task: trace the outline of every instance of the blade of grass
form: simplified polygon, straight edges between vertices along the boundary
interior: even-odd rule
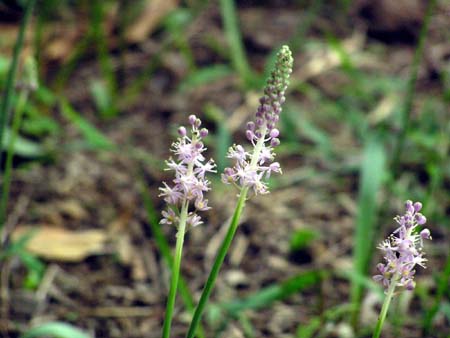
[[[68,102],[68,101],[62,98],[60,101],[60,108],[63,115],[66,118],[78,128],[83,135],[86,141],[91,147],[95,149],[108,150],[113,150],[115,147],[114,143],[105,136],[94,126],[87,120],[82,117],[79,113],[74,110]]]
[[[159,216],[154,207],[150,196],[142,179],[141,178],[140,190],[147,216],[149,226],[155,239],[155,242],[161,254],[170,270],[173,268],[173,258],[169,244],[159,226]],[[180,274],[178,285],[178,290],[183,300],[188,311],[192,313],[194,310],[194,301],[187,284],[183,277]],[[203,330],[200,326],[198,331],[198,335],[200,338],[204,337]]]
[[[24,40],[25,30],[27,26],[36,1],[37,0],[28,0],[27,4],[26,4],[24,16],[21,23],[16,43],[14,48],[11,65],[10,66],[4,92],[3,99],[0,105],[0,141],[3,140],[4,132],[6,126],[8,122],[8,117],[11,106],[12,99],[18,65],[20,53],[22,49]],[[2,158],[2,153],[1,142],[0,143],[0,163]],[[0,228],[3,226],[0,224]]]
[[[308,271],[294,276],[286,280],[264,288],[242,299],[238,299],[227,302],[208,305],[208,317],[210,322],[215,322],[220,329],[220,331],[224,331],[228,325],[230,317],[240,320],[248,336],[252,336],[251,327],[244,327],[249,324],[251,324],[248,320],[243,322],[241,321],[244,315],[242,312],[248,310],[257,310],[270,307],[274,302],[284,300],[296,293],[318,284],[324,277],[324,272],[318,271]]]
[[[327,321],[336,321],[342,316],[350,312],[352,308],[350,304],[342,304],[335,307],[331,308],[327,310],[320,316],[316,316],[311,319],[308,324],[304,325],[300,325],[297,329],[296,333],[296,337],[301,338],[321,337],[323,335],[319,335],[321,328],[323,329]]]
[[[353,262],[355,271],[357,275],[366,275],[368,271],[373,248],[367,244],[373,242],[375,232],[378,210],[377,195],[382,185],[383,179],[385,175],[385,152],[382,144],[378,138],[373,135],[369,135],[366,140],[362,164],[360,174],[358,198],[358,205],[354,243]],[[352,321],[354,326],[357,326],[359,311],[359,307],[362,295],[363,289],[361,284],[352,279],[351,288],[351,302],[354,307],[354,311]]]
[[[323,278],[323,272],[317,271],[309,271],[294,276],[278,284],[275,284],[264,288],[254,294],[244,298],[245,299],[239,299],[229,302],[215,305],[217,306],[231,316],[237,317],[242,311],[249,310],[256,310],[268,307],[276,301],[280,301],[286,299],[292,295],[312,286],[317,285]]]
[[[393,153],[391,169],[395,178],[399,173],[399,167],[406,136],[409,130],[411,113],[412,109],[419,69],[420,64],[424,53],[424,48],[430,20],[431,20],[432,14],[437,3],[437,0],[430,0],[428,3],[422,27],[420,32],[418,45],[415,51],[409,79],[407,84],[406,93],[403,104],[403,108],[401,114],[401,122],[400,131]]]
[[[226,36],[230,50],[230,56],[233,66],[238,73],[242,81],[247,88],[250,88],[254,85],[253,74],[248,62],[243,45],[241,33],[239,29],[236,7],[234,0],[220,0],[220,9]]]
[[[97,57],[99,61],[103,80],[105,81],[108,100],[108,104],[101,112],[102,117],[109,118],[117,115],[118,111],[114,101],[117,96],[117,81],[110,56],[108,52],[107,39],[103,31],[104,10],[105,2],[103,1],[95,0],[91,2],[91,34],[95,42],[97,53]]]
[[[16,111],[13,117],[11,135],[8,146],[7,151],[6,160],[3,178],[1,195],[0,204],[0,233],[3,228],[4,223],[6,219],[6,215],[9,197],[10,187],[12,175],[13,168],[12,168],[14,153],[15,145],[19,131],[22,120],[24,110],[28,97],[28,90],[23,90],[20,95],[16,107]]]
[[[220,64],[216,64],[211,66],[202,68],[192,73],[186,77],[180,82],[178,86],[178,90],[183,91],[195,89],[196,87],[208,84],[218,80],[232,73],[232,70],[226,65]]]
[[[46,336],[46,337],[67,338],[93,338],[89,334],[72,325],[66,323],[60,322],[51,322],[42,324],[31,329],[24,333],[20,338],[30,338]]]

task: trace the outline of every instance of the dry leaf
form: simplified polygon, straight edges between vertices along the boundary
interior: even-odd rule
[[[127,29],[125,36],[127,41],[133,43],[144,41],[157,25],[164,16],[172,10],[177,7],[178,1],[176,0],[147,0],[145,7],[140,15]]]
[[[16,240],[30,231],[34,233],[30,240],[26,243],[26,249],[32,253],[40,257],[51,260],[70,262],[77,262],[82,260],[91,255],[105,252],[105,246],[108,238],[106,232],[99,230],[71,231],[66,229],[42,225],[44,226],[20,226],[16,228],[12,235],[12,239]]]

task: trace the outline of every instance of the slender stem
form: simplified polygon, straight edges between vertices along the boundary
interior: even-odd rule
[[[8,146],[3,181],[3,185],[1,194],[0,207],[0,224],[3,224],[5,221],[9,195],[11,179],[12,169],[12,165],[14,152],[14,148],[22,119],[23,113],[25,109],[25,105],[28,98],[28,90],[24,89],[19,97],[16,110],[13,121],[10,139]],[[2,238],[0,238],[0,243],[2,242]]]
[[[178,227],[176,246],[172,272],[171,283],[169,294],[166,307],[166,311],[163,329],[163,338],[170,338],[170,332],[172,319],[179,279],[183,244],[186,228],[186,224],[188,212],[188,201],[185,201],[182,207],[180,214],[180,219]]]
[[[205,285],[200,299],[196,309],[187,334],[186,338],[193,338],[196,333],[197,327],[200,323],[201,317],[214,285],[219,271],[222,265],[238,227],[240,218],[245,205],[248,191],[248,187],[243,187],[240,193],[234,213],[227,233],[223,241],[215,260],[212,268]],[[251,160],[250,167],[254,169],[257,165],[260,153],[264,144],[264,137],[261,137],[255,146]],[[262,135],[265,135],[266,131],[266,126],[264,126],[261,131]]]
[[[244,187],[241,191],[228,231],[217,255],[210,273],[201,295],[199,302],[195,311],[186,337],[191,338],[195,336],[197,327],[198,327],[203,312],[212,290],[219,271],[226,255],[238,226],[241,215],[245,204],[248,188]]]
[[[396,276],[394,276],[388,289],[388,291],[383,304],[374,333],[372,338],[379,338],[381,334],[382,329],[387,312],[395,290],[396,284]]]
[[[11,107],[11,99],[13,95],[14,84],[17,71],[20,52],[22,48],[25,34],[25,29],[27,25],[36,1],[37,0],[29,0],[26,5],[25,12],[24,16],[21,23],[17,41],[14,47],[13,55],[11,64],[9,70],[4,92],[3,99],[0,104],[0,163],[2,153],[4,130],[7,124],[9,111]],[[0,224],[0,228],[4,225]]]

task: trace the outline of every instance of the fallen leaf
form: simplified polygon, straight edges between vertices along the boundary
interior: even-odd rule
[[[38,256],[49,260],[53,260],[69,262],[78,262],[83,260],[87,257],[94,254],[98,254],[106,252],[106,243],[108,238],[107,233],[101,230],[93,230],[73,231],[61,228],[43,225],[41,226],[20,226],[16,228],[12,235],[13,240],[16,240],[22,236],[30,232],[34,232],[31,238],[26,244],[26,249],[30,252]]]
[[[132,43],[136,43],[145,40],[165,15],[175,8],[178,4],[178,0],[147,0],[144,8],[139,16],[127,29],[125,35],[127,41]]]

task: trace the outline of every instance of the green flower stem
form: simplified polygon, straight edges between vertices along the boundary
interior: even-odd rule
[[[216,278],[236,232],[243,209],[244,208],[248,190],[248,188],[242,188],[230,225],[224,240],[219,250],[208,278],[201,295],[201,297],[195,311],[186,337],[191,338],[195,337],[196,330],[200,322],[201,318],[203,312],[212,290],[215,283]]]
[[[394,276],[389,287],[378,319],[377,325],[376,327],[372,338],[378,338],[380,337],[383,326],[389,307],[391,301],[396,287],[396,280],[395,276]]]
[[[241,191],[229,228],[224,239],[217,255],[210,273],[201,295],[199,302],[196,308],[186,337],[191,338],[195,337],[196,331],[201,319],[202,314],[213,288],[216,279],[235,234],[238,227],[240,218],[245,205],[248,191],[248,187],[244,187]],[[258,159],[264,143],[264,137],[261,137],[258,141],[255,147],[250,165],[253,169],[257,164]],[[264,136],[266,129],[265,128],[261,132]]]
[[[186,230],[186,226],[188,211],[188,201],[185,201],[182,207],[180,214],[180,218],[177,235],[175,254],[173,265],[170,289],[166,307],[166,311],[163,329],[163,338],[170,338],[170,332],[172,319],[178,285],[179,278],[182,253],[184,238]]]

